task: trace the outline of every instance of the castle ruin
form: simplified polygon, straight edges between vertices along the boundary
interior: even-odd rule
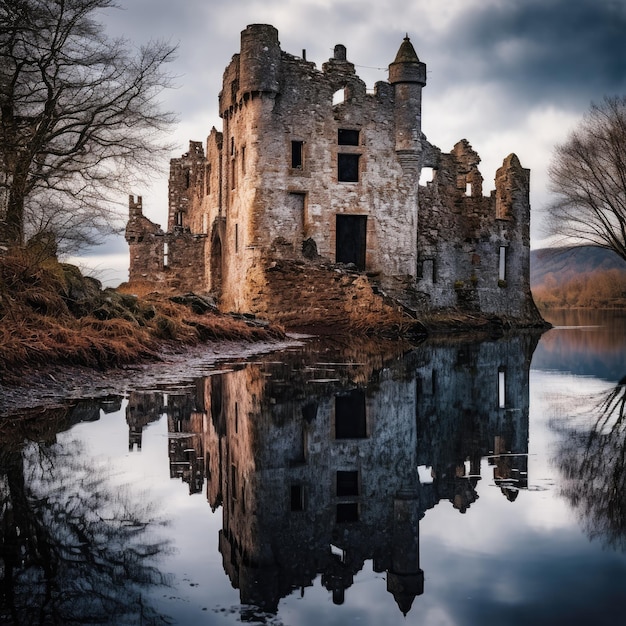
[[[254,313],[292,325],[305,316],[322,322],[391,307],[418,316],[442,310],[499,316],[525,323],[539,321],[529,287],[529,173],[511,153],[495,175],[495,191],[483,196],[483,178],[478,169],[480,158],[465,139],[458,142],[449,154],[430,144],[421,130],[421,101],[427,73],[407,35],[389,67],[389,80],[377,82],[371,94],[356,73],[343,45],[335,46],[334,55],[318,69],[314,63],[282,51],[275,27],[254,23],[241,32],[241,49],[225,69],[219,101],[223,130],[211,129],[205,145],[191,140],[188,152],[170,163],[168,224],[165,232],[142,214],[141,198],[131,196],[126,238],[130,247],[130,284],[145,284],[159,290],[213,292],[222,310]],[[420,186],[420,175],[425,168],[432,168],[432,180]]]

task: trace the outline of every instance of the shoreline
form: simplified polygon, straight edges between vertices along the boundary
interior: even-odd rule
[[[222,340],[190,346],[183,346],[183,350],[170,350],[162,354],[161,360],[152,360],[101,370],[82,365],[58,365],[32,366],[25,369],[19,381],[14,384],[0,382],[0,419],[18,418],[20,414],[88,399],[94,399],[125,395],[132,388],[146,388],[169,385],[180,386],[215,369],[220,362],[249,358],[303,345],[303,337],[293,333],[282,340],[265,340],[250,342],[231,340]],[[172,374],[172,368],[176,368],[176,374]]]

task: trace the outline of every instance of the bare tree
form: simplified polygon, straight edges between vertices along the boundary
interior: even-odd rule
[[[551,190],[557,194],[557,201],[551,206],[550,229],[552,233],[612,250],[626,261],[626,97],[606,97],[601,104],[593,104],[577,129],[573,131],[565,143],[556,146],[549,172],[551,183]]]
[[[68,249],[76,249],[95,242],[99,236],[116,228],[117,211],[111,200],[111,191],[128,191],[130,185],[146,178],[169,148],[163,141],[164,133],[174,121],[173,114],[162,110],[158,99],[162,90],[171,86],[171,76],[163,68],[173,57],[176,48],[164,42],[152,42],[132,53],[126,40],[108,38],[96,18],[99,11],[116,7],[114,0],[0,0],[0,218],[6,242],[19,245],[28,237],[41,232],[50,234]]]

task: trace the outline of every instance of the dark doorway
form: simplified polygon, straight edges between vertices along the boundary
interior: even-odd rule
[[[341,263],[354,263],[360,271],[365,269],[366,243],[367,216],[357,215],[336,215],[336,262]]]

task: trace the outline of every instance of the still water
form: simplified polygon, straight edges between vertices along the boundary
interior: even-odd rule
[[[195,624],[346,625],[417,624],[426,626],[623,624],[626,595],[626,317],[594,316],[552,318],[555,328],[540,336],[524,334],[480,342],[436,340],[415,347],[323,344],[315,341],[255,360],[225,362],[202,378],[159,389],[126,389],[122,395],[0,421],[0,622],[10,624]]]

